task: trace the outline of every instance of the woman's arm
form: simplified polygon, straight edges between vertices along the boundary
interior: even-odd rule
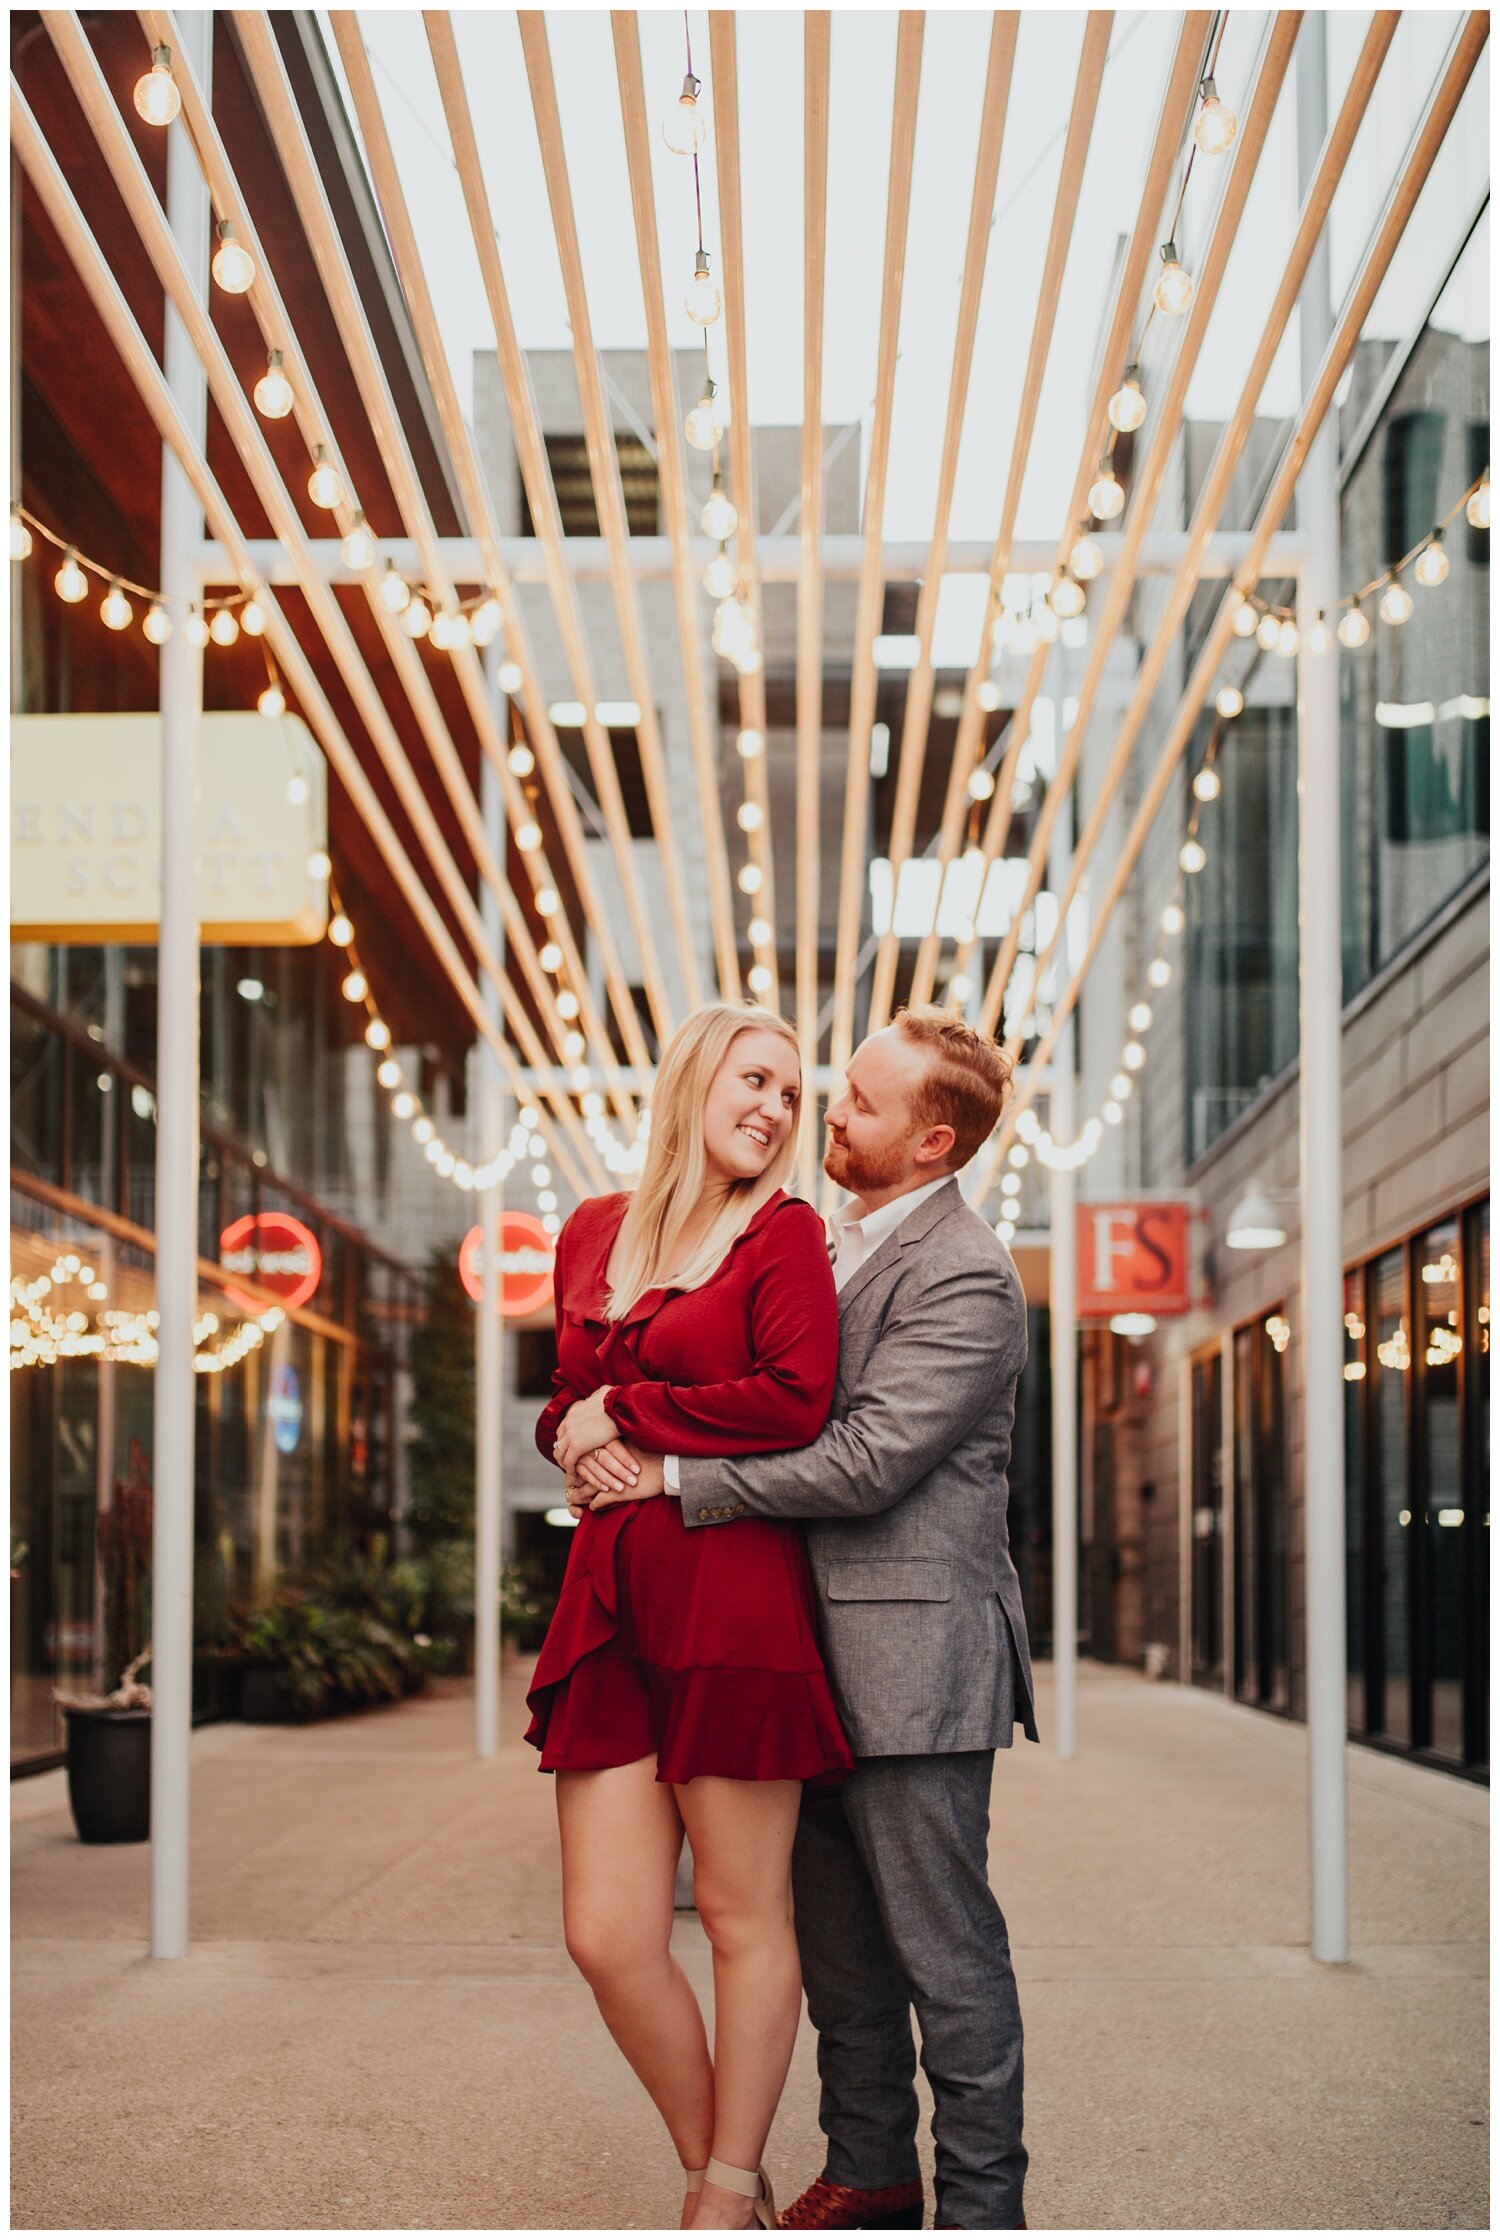
[[[785,1450],[809,1445],[827,1422],[836,1378],[838,1347],[837,1301],[822,1222],[810,1206],[794,1201],[777,1211],[756,1240],[760,1256],[751,1296],[752,1369],[745,1375],[703,1384],[633,1381],[611,1387],[604,1406],[621,1437],[651,1451],[695,1455],[731,1455]]]
[[[553,1395],[539,1414],[535,1429],[536,1444],[542,1456],[549,1464],[554,1463],[553,1448],[563,1419],[572,1405],[585,1395],[571,1385],[559,1366],[552,1374]],[[554,1262],[555,1329],[560,1352],[564,1320],[564,1302],[566,1294],[565,1250],[576,1215],[569,1215],[558,1234]]]

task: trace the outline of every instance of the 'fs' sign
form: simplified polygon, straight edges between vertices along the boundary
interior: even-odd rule
[[[1190,1303],[1188,1248],[1189,1207],[1183,1203],[1152,1201],[1078,1206],[1078,1316],[1102,1318],[1142,1310],[1158,1316],[1187,1313]]]

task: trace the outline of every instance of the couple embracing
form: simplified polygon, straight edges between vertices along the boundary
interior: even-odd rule
[[[1010,1072],[999,1047],[935,1006],[907,1010],[859,1048],[827,1113],[826,1173],[851,1196],[828,1230],[810,1204],[788,1195],[802,1086],[795,1035],[767,1010],[713,1004],[675,1034],[659,1067],[646,1165],[635,1190],[582,1203],[557,1240],[557,1390],[538,1422],[538,1447],[564,1470],[579,1529],[528,1700],[543,1771],[556,1773],[566,1940],[612,2034],[661,2114],[685,2172],[684,2227],[777,2225],[761,2155],[787,2074],[804,1987],[817,2042],[826,2168],[778,2220],[784,2228],[921,2227],[913,2009],[934,2104],[938,2226],[1023,2227],[1022,2028],[1006,1927],[986,1872],[993,1750],[1035,1730],[1024,1617],[1005,1524],[1015,1385],[1027,1352],[1024,1296],[1010,1255],[953,1179],[999,1120]],[[685,1830],[714,1966],[714,2043],[670,1945],[675,1875]]]

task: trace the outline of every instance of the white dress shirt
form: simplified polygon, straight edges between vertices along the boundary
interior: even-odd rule
[[[857,1197],[832,1214],[829,1224],[829,1246],[836,1288],[839,1292],[867,1258],[871,1256],[920,1205],[929,1199],[952,1178],[946,1172],[927,1184],[894,1198],[868,1214]],[[679,1458],[673,1453],[663,1457],[664,1490],[669,1494],[680,1494]]]

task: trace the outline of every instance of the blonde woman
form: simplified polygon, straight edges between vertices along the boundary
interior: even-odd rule
[[[665,2120],[687,2177],[682,2225],[705,2229],[776,2223],[760,2158],[785,2078],[798,2021],[801,1979],[791,1913],[790,1856],[804,1781],[833,1786],[853,1768],[820,1655],[803,1530],[793,1522],[748,1519],[733,1536],[687,1530],[677,1502],[627,1501],[579,1520],[564,1585],[528,1697],[542,1770],[556,1774],[567,1942],[611,2032]],[[696,1011],[672,1039],[659,1066],[647,1163],[636,1189],[581,1204],[557,1240],[557,1392],[537,1425],[539,1449],[585,1485],[617,1492],[638,1469],[620,1441],[683,1455],[746,1454],[807,1446],[827,1422],[836,1378],[839,1316],[823,1225],[811,1206],[788,1196],[801,1084],[796,1038],[783,1020],[759,1008],[716,1004]],[[693,1849],[696,1904],[714,1953],[715,2039],[712,2060],[697,1999],[670,1950],[674,1881],[685,1829]]]

